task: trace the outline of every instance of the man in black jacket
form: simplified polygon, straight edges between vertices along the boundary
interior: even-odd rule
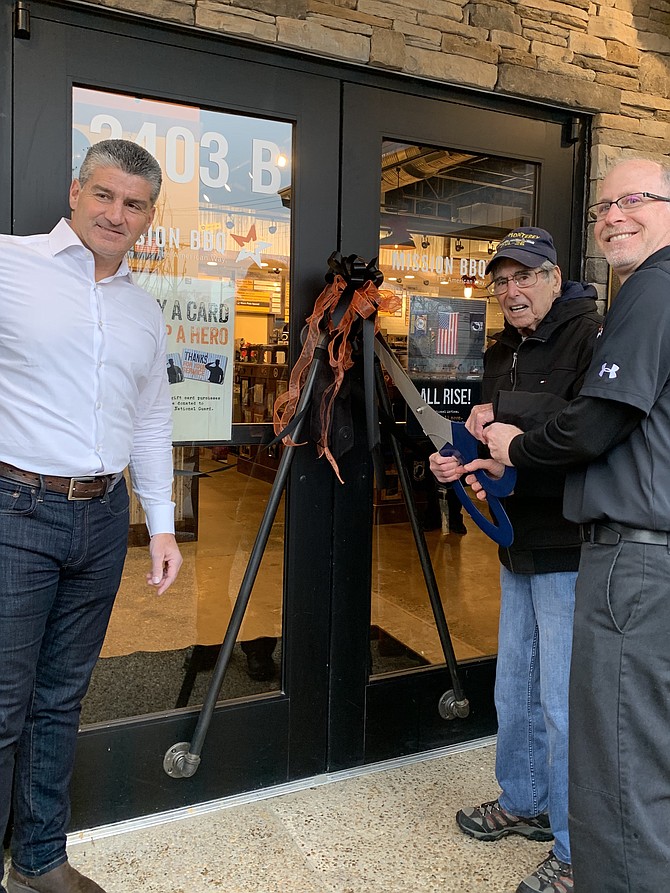
[[[651,160],[631,159],[612,167],[600,186],[599,201],[588,210],[597,244],[623,284],[608,314],[579,397],[541,428],[522,434],[515,426],[491,425],[485,433],[493,456],[522,470],[578,467],[567,478],[564,507],[566,517],[582,525],[583,542],[576,596],[573,663],[570,682],[570,828],[574,844],[575,876],[579,893],[646,893],[667,888],[670,859],[670,659],[670,229],[670,167]]]
[[[455,818],[461,830],[479,840],[495,840],[509,834],[519,834],[533,840],[547,841],[554,837],[554,849],[533,874],[520,883],[517,893],[551,893],[573,889],[568,825],[568,689],[575,587],[580,549],[579,529],[562,516],[564,473],[520,472],[514,494],[504,502],[516,535],[512,546],[501,550],[501,605],[495,697],[499,723],[495,772],[502,792],[496,800],[460,810]],[[494,419],[513,423],[526,430],[539,425],[578,395],[602,321],[596,310],[594,287],[575,282],[563,283],[551,234],[539,228],[521,228],[506,235],[486,269],[492,275],[488,289],[498,300],[506,320],[504,329],[495,335],[484,357],[483,405],[474,408],[466,425],[482,440],[484,426]],[[440,482],[452,481],[464,471],[455,458],[431,455],[431,469]]]

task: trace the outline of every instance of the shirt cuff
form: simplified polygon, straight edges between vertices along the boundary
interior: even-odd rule
[[[146,524],[150,537],[162,533],[166,533],[175,534],[175,529],[174,514],[175,504],[172,502],[165,505],[152,505],[145,508]]]

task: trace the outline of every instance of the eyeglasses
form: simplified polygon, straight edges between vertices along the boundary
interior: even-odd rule
[[[612,205],[616,205],[622,213],[627,214],[636,210],[644,204],[655,201],[670,202],[670,197],[666,197],[646,192],[641,192],[632,194],[625,195],[613,201],[604,201],[593,204],[588,209],[588,217],[589,221],[599,221],[605,219]]]
[[[538,268],[519,271],[508,277],[497,277],[485,286],[487,290],[490,294],[497,296],[501,295],[507,292],[509,286],[509,282],[513,280],[519,289],[523,289],[531,287],[535,285],[537,281],[539,273],[545,271]]]

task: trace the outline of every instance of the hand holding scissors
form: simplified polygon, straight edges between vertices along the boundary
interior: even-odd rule
[[[398,389],[426,435],[437,448],[443,457],[454,457],[460,465],[465,466],[478,459],[478,442],[466,428],[464,423],[452,421],[440,415],[423,399],[406,372],[379,335],[375,340],[375,353]],[[482,531],[504,548],[512,544],[513,530],[499,498],[511,494],[516,481],[516,471],[512,468],[505,469],[501,477],[492,477],[481,467],[473,471],[476,480],[486,493],[490,511],[497,523],[493,522],[483,514],[468,495],[460,479],[453,481],[453,489],[465,509]]]
[[[486,427],[484,431],[484,442],[488,447],[492,457],[505,466],[512,466],[509,455],[509,448],[512,440],[518,435],[524,432],[517,427],[512,425],[500,423],[495,423]]]

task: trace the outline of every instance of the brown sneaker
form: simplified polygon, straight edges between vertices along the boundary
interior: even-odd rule
[[[524,880],[517,889],[516,893],[573,893],[574,887],[572,868],[571,864],[557,859],[552,850],[546,859],[539,865],[537,869]]]
[[[7,893],[106,893],[99,885],[76,870],[66,861],[56,868],[36,877],[28,877],[23,875],[14,868],[10,868],[7,883]]]
[[[518,834],[534,841],[548,841],[553,838],[547,813],[532,817],[523,817],[513,815],[504,810],[497,799],[482,804],[478,807],[465,808],[459,811],[456,816],[456,821],[460,829],[470,836],[483,841],[494,841],[510,834]]]

